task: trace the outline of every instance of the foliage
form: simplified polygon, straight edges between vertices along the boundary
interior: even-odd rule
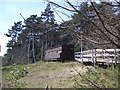
[[[79,8],[78,8],[73,5],[67,0],[66,3],[74,9],[74,15],[72,15],[72,19],[64,22],[60,24],[57,23],[54,16],[54,12],[50,6],[54,4],[53,3],[46,0],[50,3],[47,4],[47,6],[43,13],[42,11],[40,16],[35,15],[31,15],[26,19],[24,19],[24,25],[20,25],[23,23],[21,21],[13,24],[15,25],[11,27],[12,30],[8,30],[8,34],[4,34],[8,37],[12,38],[11,42],[10,40],[7,45],[9,48],[6,55],[5,56],[4,61],[6,65],[9,65],[14,63],[19,64],[23,63],[21,64],[33,63],[39,60],[44,60],[45,49],[49,49],[64,44],[74,44],[75,46],[75,51],[80,51],[80,49],[85,50],[97,48],[103,48],[101,49],[108,48],[119,48],[119,40],[120,42],[119,31],[119,18],[120,20],[119,14],[114,14],[117,13],[113,10],[115,7],[111,5],[108,5],[112,3],[92,3],[90,4],[86,2],[81,3],[76,6],[81,7]],[[55,7],[56,5],[58,9],[61,6],[54,3]],[[119,2],[117,5],[118,5],[119,8]],[[82,48],[79,47],[82,46]],[[68,10],[70,9],[65,9]]]
[[[44,59],[44,51],[49,48],[51,48],[60,44],[60,40],[59,35],[60,37],[60,31],[55,28],[59,26],[58,25],[55,21],[54,17],[54,13],[51,9],[50,4],[48,3],[46,8],[44,12],[42,12],[40,16],[35,15],[31,15],[26,19],[22,18],[24,19],[24,26],[21,21],[14,24],[11,28],[11,29],[12,30],[8,29],[8,33],[4,34],[8,37],[11,37],[11,39],[8,43],[7,45],[8,49],[6,54],[5,55],[3,59],[4,59],[3,65],[10,65],[14,63],[18,64],[22,64],[33,63],[41,59],[41,60]]]
[[[3,68],[3,72],[6,71],[8,71],[10,73],[6,75],[5,78],[8,82],[8,87],[11,88],[25,88],[25,84],[26,85],[23,81],[22,83],[18,80],[21,78],[27,75],[28,73],[29,67],[28,66],[18,65],[14,65],[16,64],[6,67],[8,68]]]

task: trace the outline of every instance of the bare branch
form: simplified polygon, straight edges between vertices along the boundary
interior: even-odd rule
[[[84,79],[88,81],[86,82],[92,83],[88,85],[92,85],[91,84],[94,86],[100,90],[101,90],[103,89],[99,87],[96,82],[84,77],[83,75],[78,72],[75,68],[73,68],[81,78],[86,78]]]
[[[106,5],[108,5],[116,7],[120,7],[120,4],[114,4],[106,3]]]
[[[67,0],[66,2],[74,9],[74,12],[76,12],[83,16],[85,19],[91,21],[92,24],[103,34],[106,38],[106,40],[110,41],[112,43],[118,48],[120,48],[120,45],[110,38],[101,28],[97,25],[96,24],[92,19],[88,18],[88,16],[86,16],[83,14],[82,13],[82,12],[78,10]],[[100,19],[102,22],[102,24],[106,31],[112,35],[113,36],[119,39],[117,40],[120,40],[120,38],[116,35],[109,31],[104,24],[104,23],[99,14],[100,13],[96,13],[99,15]],[[50,1],[51,4],[56,5],[55,3],[51,2]],[[58,3],[57,5],[59,6]],[[72,25],[74,26],[73,23]],[[62,6],[62,8],[63,8],[63,7]],[[67,9],[66,8],[66,10],[67,10]],[[68,11],[69,11],[69,10],[68,9]]]
[[[53,10],[57,11],[55,12],[60,12],[61,13],[69,18],[72,17],[63,12],[55,9],[54,7]]]
[[[54,8],[53,9],[55,12],[60,18],[63,22],[65,22],[59,14],[58,14]]]
[[[101,22],[105,30],[113,36],[117,38],[119,41],[120,39],[117,35],[116,35],[111,32],[109,31],[111,30],[108,30],[104,23],[104,22],[101,17],[99,13],[95,7],[92,1],[91,4],[94,10],[99,18],[99,19]]]
[[[68,11],[73,12],[77,12],[74,10],[72,10],[64,7],[55,3],[48,0],[44,0],[51,4],[57,7],[59,7]]]

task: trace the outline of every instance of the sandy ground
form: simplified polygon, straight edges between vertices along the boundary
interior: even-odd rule
[[[46,69],[44,67],[40,66],[38,67],[37,65],[37,69],[35,66],[35,68],[33,67],[30,72],[27,76],[21,79],[21,81],[26,83],[28,88],[44,88],[46,85],[51,86],[54,88],[58,87],[67,88],[73,87],[75,83],[75,80],[73,79],[78,79],[79,77],[78,78],[78,74],[77,72],[81,73],[81,74],[86,72],[87,68],[91,68],[91,66],[84,66],[76,62],[73,62],[73,66],[72,66],[68,65],[70,64],[72,65],[72,61],[71,63],[65,64],[64,63],[60,65],[57,63],[59,65],[55,65],[47,66],[50,68]]]

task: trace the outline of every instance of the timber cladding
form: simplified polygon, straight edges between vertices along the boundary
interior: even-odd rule
[[[58,47],[50,49],[45,51],[45,60],[62,60],[60,61],[67,60],[74,60],[74,45],[70,45],[72,44],[68,45],[62,45]]]

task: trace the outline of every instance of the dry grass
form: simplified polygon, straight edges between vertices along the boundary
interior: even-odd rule
[[[44,88],[46,85],[51,86],[54,88],[62,88],[60,87],[65,88],[69,88],[73,87],[75,83],[74,79],[77,79],[78,77],[78,73],[74,70],[75,68],[78,72],[83,73],[85,73],[87,69],[86,67],[77,62],[68,62],[64,63],[58,62],[41,62],[37,63],[34,64],[30,65],[29,66],[31,67],[30,72],[27,76],[21,79],[21,81],[25,81],[27,83],[27,87],[30,88],[34,87],[35,88]],[[91,67],[90,65],[89,67]]]
[[[115,71],[118,69],[112,70],[111,68],[105,69],[98,67],[96,69],[92,66],[89,66],[81,64],[77,62],[67,62],[63,63],[59,62],[46,62],[40,61],[33,64],[26,65],[30,67],[29,72],[26,76],[20,79],[20,82],[25,82],[27,88],[45,88],[47,84],[49,87],[56,88],[66,88],[81,87],[78,84],[78,83],[83,86],[87,86],[87,88],[91,88],[92,87],[88,85],[88,81],[87,83],[84,82],[85,78],[89,76],[92,79],[90,80],[94,80],[99,84],[101,83],[101,79],[102,80],[106,87],[111,88],[116,88],[118,86],[117,79],[117,75]],[[91,68],[92,72],[97,72],[95,73],[97,74],[93,75],[90,70],[89,74],[88,72]],[[80,77],[80,75],[78,75],[78,73],[82,74],[84,78]],[[5,71],[2,73],[9,74],[8,71]],[[98,76],[99,78],[99,79],[95,77]],[[9,68],[8,66],[7,68]],[[76,82],[77,80],[77,84]]]

